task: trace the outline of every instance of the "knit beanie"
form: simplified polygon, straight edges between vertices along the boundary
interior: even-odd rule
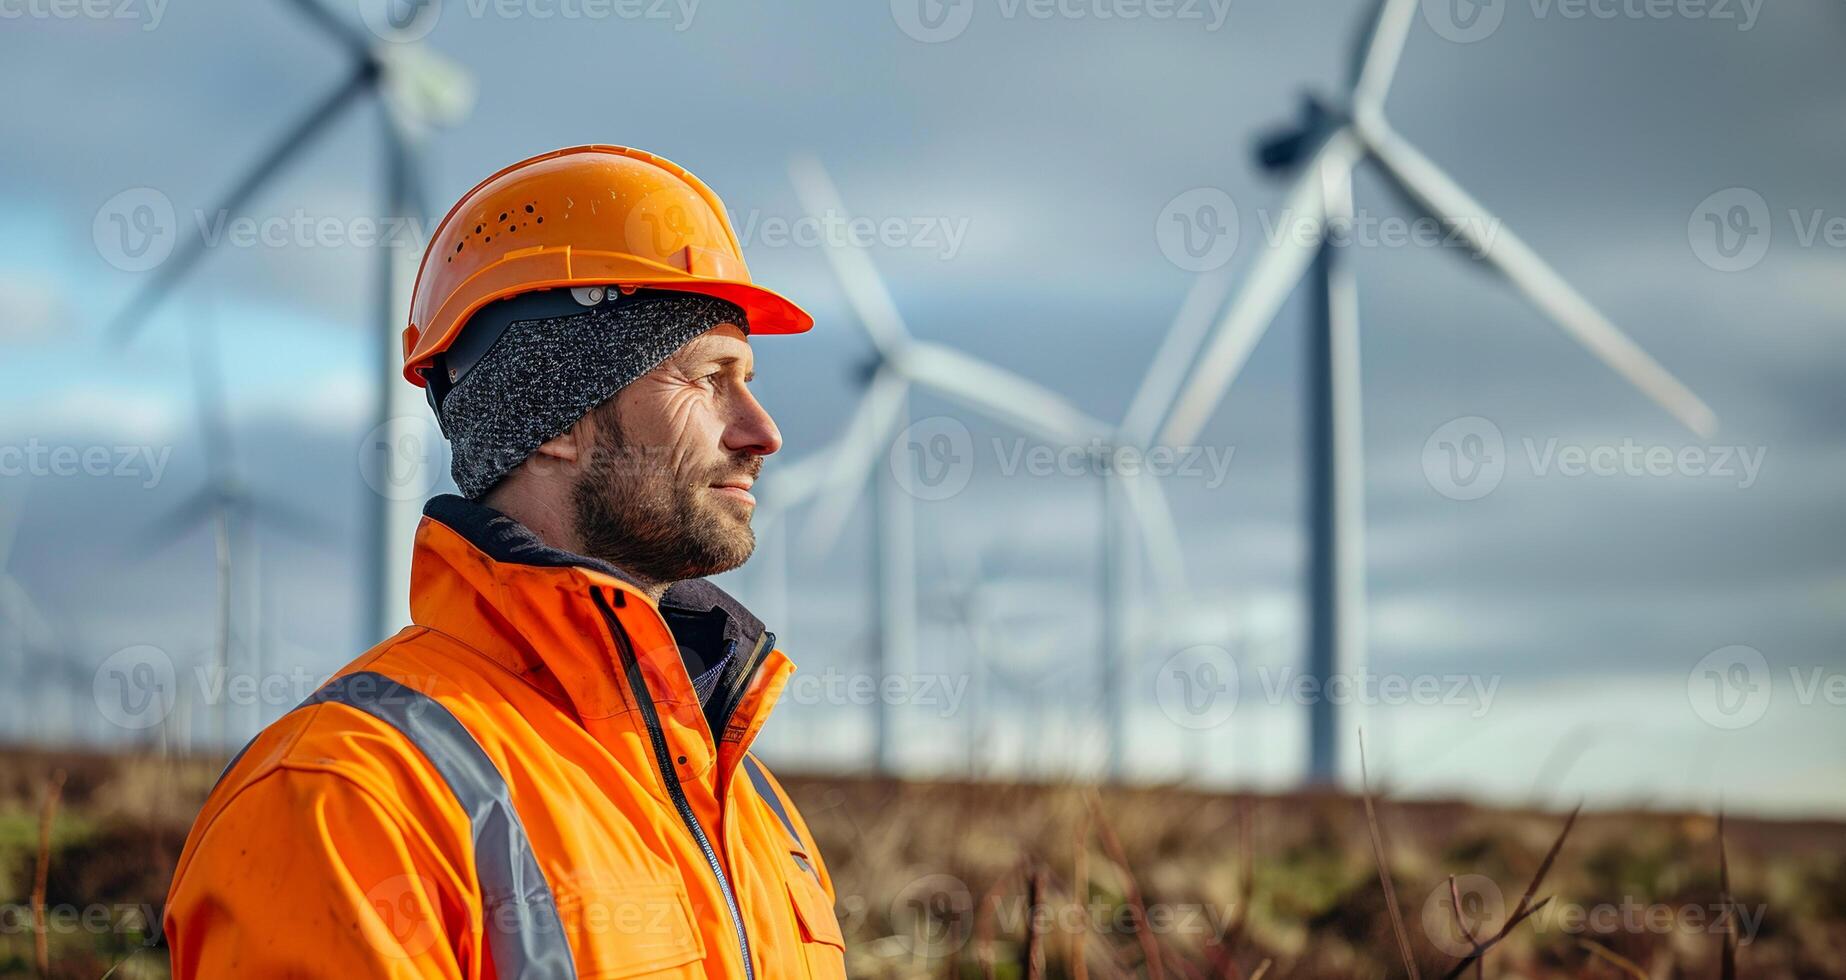
[[[744,312],[734,303],[704,295],[663,290],[640,290],[622,297],[611,290],[612,300],[580,313],[514,322],[441,400],[440,423],[451,445],[453,479],[463,496],[477,501],[544,443],[566,431],[588,412],[661,363],[691,339],[726,322],[749,331]]]

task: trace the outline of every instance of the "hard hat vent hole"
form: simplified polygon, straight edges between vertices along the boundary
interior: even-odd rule
[[[499,221],[504,222],[508,219],[508,212],[501,212],[499,216]]]
[[[475,234],[480,234],[484,229],[484,225],[478,223],[474,231]]]
[[[527,204],[524,209],[526,213],[530,214],[534,213],[535,209],[533,204]]]
[[[541,215],[535,219],[537,224],[543,224],[544,219]]]

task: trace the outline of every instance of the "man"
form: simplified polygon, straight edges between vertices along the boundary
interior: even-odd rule
[[[417,533],[411,600],[413,625],[374,648],[251,742],[220,778],[188,838],[170,893],[165,926],[175,977],[483,978],[845,976],[831,881],[803,820],[749,748],[793,668],[757,619],[703,577],[739,566],[753,550],[751,484],[781,435],[750,391],[753,334],[804,332],[812,319],[788,300],[752,284],[721,201],[697,178],[668,161],[628,148],[588,145],[524,160],[474,187],[441,222],[422,261],[405,338],[405,376],[426,388],[452,450],[459,495],[431,499]]]

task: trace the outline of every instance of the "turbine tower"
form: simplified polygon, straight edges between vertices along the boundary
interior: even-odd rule
[[[1418,7],[1418,0],[1381,0],[1353,55],[1348,96],[1343,103],[1310,97],[1297,128],[1262,145],[1258,156],[1266,169],[1299,172],[1283,211],[1313,225],[1316,235],[1286,235],[1256,259],[1242,290],[1217,324],[1158,437],[1166,445],[1185,445],[1194,441],[1282,304],[1305,276],[1313,280],[1306,364],[1309,561],[1308,674],[1324,681],[1336,672],[1362,670],[1364,638],[1363,494],[1357,290],[1342,244],[1328,230],[1352,222],[1352,171],[1370,161],[1414,209],[1456,230],[1476,253],[1566,333],[1694,433],[1708,436],[1717,421],[1711,409],[1608,319],[1522,240],[1391,127],[1384,113],[1386,97]],[[1309,778],[1323,784],[1339,778],[1338,745],[1346,735],[1335,706],[1323,697],[1309,709]]]

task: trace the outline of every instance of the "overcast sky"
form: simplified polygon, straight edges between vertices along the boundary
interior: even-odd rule
[[[1477,8],[1428,0],[1416,19],[1388,111],[1396,126],[1718,412],[1716,434],[1694,437],[1561,333],[1500,280],[1456,251],[1388,238],[1410,215],[1370,171],[1357,180],[1359,216],[1380,234],[1353,247],[1362,320],[1370,677],[1423,691],[1364,711],[1375,768],[1404,792],[1743,808],[1769,812],[1846,813],[1846,347],[1840,340],[1846,266],[1846,8],[1831,0],[1683,4],[1501,0]],[[1119,422],[1200,265],[1235,282],[1267,245],[1287,186],[1255,165],[1252,148],[1313,90],[1337,97],[1362,3],[972,0],[810,5],[444,0],[420,47],[471,76],[476,95],[465,119],[428,135],[421,177],[438,213],[483,175],[530,153],[588,141],[639,145],[687,165],[728,202],[755,275],[817,315],[811,335],[759,341],[759,392],[781,423],[791,461],[841,434],[872,354],[817,243],[779,232],[801,216],[787,162],[808,153],[828,166],[851,210],[899,229],[870,249],[912,331],[1018,372],[1107,423]],[[214,229],[214,200],[343,76],[344,54],[287,3],[0,0],[0,75],[10,92],[0,150],[0,503],[21,513],[0,602],[9,737],[110,740],[146,736],[112,717],[109,673],[160,651],[188,688],[212,648],[217,591],[208,529],[150,546],[205,478],[187,329],[216,326],[239,474],[255,494],[312,515],[321,529],[304,542],[258,523],[258,562],[238,560],[237,658],[248,673],[325,675],[359,652],[361,449],[372,423],[375,249],[355,231],[379,213],[379,113],[362,103],[237,215],[269,235],[226,235],[126,351],[103,344],[104,326],[146,279],[148,228]],[[920,391],[912,417],[966,428],[974,467],[965,491],[917,505],[922,629],[900,732],[911,771],[985,771],[1086,771],[1096,764],[1100,485],[1095,476],[1011,470],[1021,434]],[[1302,772],[1302,710],[1286,687],[1302,646],[1301,297],[1285,308],[1199,440],[1198,467],[1160,481],[1181,526],[1188,589],[1159,599],[1130,684],[1138,775],[1284,786]],[[760,560],[725,581],[764,613],[807,678],[764,737],[784,764],[858,766],[867,756],[870,710],[825,685],[870,663],[864,507],[829,554],[799,550],[812,513],[795,510],[787,587]],[[1239,689],[1206,720],[1173,708],[1175,669],[1202,683],[1201,663],[1229,664]],[[1196,262],[1175,244],[1176,219],[1227,198],[1238,228]],[[244,708],[230,738],[294,701]],[[107,466],[52,464],[100,447]],[[1498,460],[1485,484],[1457,467]]]

